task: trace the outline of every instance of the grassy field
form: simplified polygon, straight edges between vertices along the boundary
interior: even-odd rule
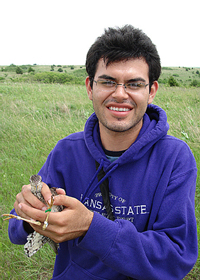
[[[13,206],[16,194],[20,191],[23,184],[28,184],[30,175],[38,172],[45,161],[49,153],[56,144],[58,140],[73,132],[83,130],[84,126],[86,120],[93,111],[92,105],[87,96],[85,86],[79,85],[45,84],[37,83],[15,83],[10,81],[9,74],[15,76],[16,74],[2,72],[0,76],[8,74],[5,80],[0,83],[1,137],[0,147],[1,151],[1,163],[0,213],[9,213]],[[162,107],[167,113],[170,126],[169,134],[173,135],[186,141],[191,148],[197,161],[197,165],[200,170],[200,120],[199,116],[200,108],[200,88],[172,87],[168,87],[161,84],[160,88],[154,103]],[[36,255],[29,259],[24,255],[23,246],[19,246],[11,244],[8,237],[7,230],[8,222],[4,222],[0,218],[0,279],[30,279],[39,280],[50,279],[52,274],[55,256],[47,246],[40,250]],[[196,215],[198,226],[199,243],[200,241],[200,171],[198,173],[196,197]],[[193,270],[185,279],[200,279],[200,257]],[[167,69],[163,75],[171,75],[176,71]],[[183,83],[188,83],[189,76],[184,78]],[[196,74],[196,69],[192,71]]]

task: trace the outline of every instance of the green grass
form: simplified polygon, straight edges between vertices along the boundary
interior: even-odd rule
[[[1,101],[0,105],[1,139],[0,145],[1,153],[1,163],[0,213],[9,213],[13,206],[16,194],[20,191],[23,184],[28,184],[30,175],[38,172],[58,140],[74,132],[83,130],[84,126],[86,120],[93,111],[91,101],[87,98],[87,94],[84,86],[72,85],[46,84],[32,83],[0,83],[0,95]],[[170,127],[169,133],[186,141],[191,148],[195,156],[199,170],[200,168],[200,120],[199,116],[200,108],[200,92],[198,88],[172,88],[161,86],[154,103],[166,110]],[[46,246],[30,259],[25,256],[23,252],[23,246],[19,246],[12,244],[9,240],[7,232],[8,222],[4,222],[0,218],[0,271],[1,279],[50,279],[52,274],[55,256],[50,249]],[[199,241],[200,243],[200,174],[198,174],[196,197],[196,214],[198,225]],[[200,271],[200,259],[198,259],[194,269],[187,277],[187,279],[199,279]]]
[[[190,147],[195,157],[197,163],[198,173],[196,189],[196,197],[195,201],[196,207],[196,215],[198,231],[198,242],[200,247],[200,148],[200,119],[199,115],[200,109],[200,89],[189,89],[176,87],[172,88],[161,86],[153,103],[162,107],[166,112],[168,117],[168,121],[170,125],[169,134],[179,138],[185,141]],[[185,279],[200,279],[200,257],[199,257],[193,270]]]
[[[176,81],[177,81],[179,85],[183,87],[187,87],[190,86],[190,85],[193,80],[197,80],[199,84],[200,82],[200,78],[199,71],[200,73],[200,68],[195,68],[177,67],[170,68],[168,67],[163,67],[162,69],[162,73],[160,79],[160,83],[167,83],[167,81],[171,75]]]
[[[47,156],[56,144],[58,140],[73,132],[83,130],[85,122],[88,117],[92,112],[92,105],[85,95],[87,95],[85,88],[81,86],[45,85],[41,84],[12,84],[0,84],[1,112],[1,141],[0,145],[1,153],[1,172],[0,205],[0,213],[9,213],[13,206],[16,194],[20,191],[23,184],[28,184],[30,175],[38,172],[45,161]],[[10,243],[7,233],[7,228],[8,222],[4,222],[0,218],[0,271],[1,279],[50,279],[52,274],[55,256],[47,246],[31,259],[28,259],[23,252],[23,246],[17,246]],[[38,264],[36,269],[36,263]]]

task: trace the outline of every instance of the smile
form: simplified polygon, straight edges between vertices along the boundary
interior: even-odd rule
[[[110,110],[115,111],[123,112],[130,111],[130,109],[126,108],[113,107],[109,107]]]

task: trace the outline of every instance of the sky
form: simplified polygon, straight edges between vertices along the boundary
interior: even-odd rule
[[[192,0],[188,1],[178,0],[119,0],[103,0],[99,1],[83,0],[36,0],[32,1],[28,0],[0,0],[0,65],[8,65],[12,64],[19,65],[29,64],[48,65],[84,65],[87,52],[97,37],[103,33],[105,28],[118,26],[120,27],[126,24],[130,24],[144,31],[151,39],[157,48],[161,58],[161,63],[163,67],[173,66],[190,67],[200,67],[200,40],[199,36],[200,32],[200,4],[199,0]]]

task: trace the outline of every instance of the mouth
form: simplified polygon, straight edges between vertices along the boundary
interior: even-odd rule
[[[123,107],[114,107],[112,106],[107,108],[112,111],[123,112],[127,112],[131,110],[131,109]]]

